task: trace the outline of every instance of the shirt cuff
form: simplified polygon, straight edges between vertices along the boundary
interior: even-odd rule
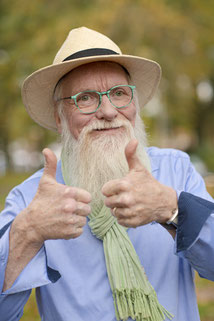
[[[42,286],[51,282],[54,283],[61,277],[60,273],[56,270],[52,269],[48,264],[48,258],[46,253],[45,244],[30,262],[26,266],[20,274],[14,283],[11,288],[2,293],[2,290],[4,282],[5,272],[7,264],[9,252],[9,239],[10,227],[13,221],[6,224],[0,231],[0,294],[5,295],[25,291],[37,287]]]
[[[1,294],[4,283],[5,271],[7,263],[9,252],[9,239],[10,227],[12,223],[12,221],[11,221],[5,225],[1,230],[0,228],[0,292]]]
[[[179,214],[178,218],[177,237],[176,236],[177,244],[177,253],[183,251],[187,250],[194,242],[197,238],[203,226],[207,219],[214,211],[214,203],[211,202],[194,195],[186,192],[182,192],[179,197],[178,202]]]

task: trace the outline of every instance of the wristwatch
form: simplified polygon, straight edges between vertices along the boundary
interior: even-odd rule
[[[178,208],[174,209],[172,213],[172,217],[165,223],[168,225],[172,225],[177,228],[178,224]]]

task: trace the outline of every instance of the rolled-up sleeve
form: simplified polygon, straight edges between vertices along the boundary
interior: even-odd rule
[[[199,234],[195,240],[188,248],[183,250],[179,252],[179,255],[187,259],[193,268],[198,271],[200,276],[210,280],[214,282],[214,232],[213,234],[214,228],[214,214],[211,214],[207,219],[202,228]]]
[[[46,253],[45,245],[44,244],[36,255],[26,266],[17,278],[11,287],[6,292],[2,292],[5,274],[9,253],[9,236],[11,224],[17,215],[27,206],[21,193],[18,189],[14,189],[7,198],[5,208],[0,215],[0,315],[5,317],[0,320],[13,320],[16,314],[15,320],[19,320],[26,302],[30,294],[32,288],[39,287],[57,281],[60,277],[59,272],[48,266],[48,259]]]
[[[214,205],[214,201],[206,190],[204,181],[200,175],[195,171],[194,167],[190,164],[185,190],[179,193],[178,205],[179,209],[178,224],[176,236],[176,254],[187,259],[193,268],[198,271],[201,276],[214,281]]]
[[[21,193],[15,189],[14,189],[9,196],[6,201],[6,205],[3,211],[0,216],[0,255],[1,253],[0,262],[1,266],[0,275],[0,293],[5,294],[10,294],[23,291],[37,287],[47,284],[51,282],[56,282],[60,276],[59,272],[55,270],[48,266],[48,259],[46,253],[45,245],[43,245],[39,251],[31,261],[27,265],[16,280],[10,289],[2,293],[5,271],[7,264],[8,257],[9,253],[9,237],[10,227],[14,219],[19,213],[22,209],[26,207],[24,200]]]
[[[12,221],[8,223],[0,230],[0,292],[1,294],[4,282],[5,271],[7,263],[9,251],[9,236],[10,228]]]

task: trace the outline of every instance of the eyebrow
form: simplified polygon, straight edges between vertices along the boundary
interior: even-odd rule
[[[75,93],[71,95],[75,95],[81,92],[89,91],[104,92],[102,91],[104,90],[92,89],[89,88],[85,89],[78,89],[78,91],[75,91]],[[122,83],[117,83],[119,84],[115,84],[113,85],[109,88],[105,90],[104,91],[106,91],[114,87],[115,86],[126,85],[130,85],[127,83],[128,84]]]

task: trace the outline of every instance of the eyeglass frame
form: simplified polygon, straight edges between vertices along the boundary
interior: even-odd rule
[[[69,99],[73,99],[75,104],[75,105],[81,113],[86,114],[92,114],[96,112],[100,107],[102,102],[102,96],[106,94],[110,102],[115,108],[120,109],[129,106],[133,99],[134,95],[134,89],[137,87],[134,85],[117,85],[112,87],[106,91],[101,92],[93,90],[88,90],[80,92],[72,96],[61,98],[57,99],[57,101],[65,100]],[[94,111],[90,112],[83,112],[79,107],[77,103],[76,98],[77,96],[83,93],[87,93],[88,92],[93,92],[98,94],[99,96],[99,102],[98,106]],[[132,92],[132,96],[130,102],[126,105],[119,107],[115,106],[112,102],[109,94],[111,90],[116,88],[119,87],[128,87],[130,88]]]

